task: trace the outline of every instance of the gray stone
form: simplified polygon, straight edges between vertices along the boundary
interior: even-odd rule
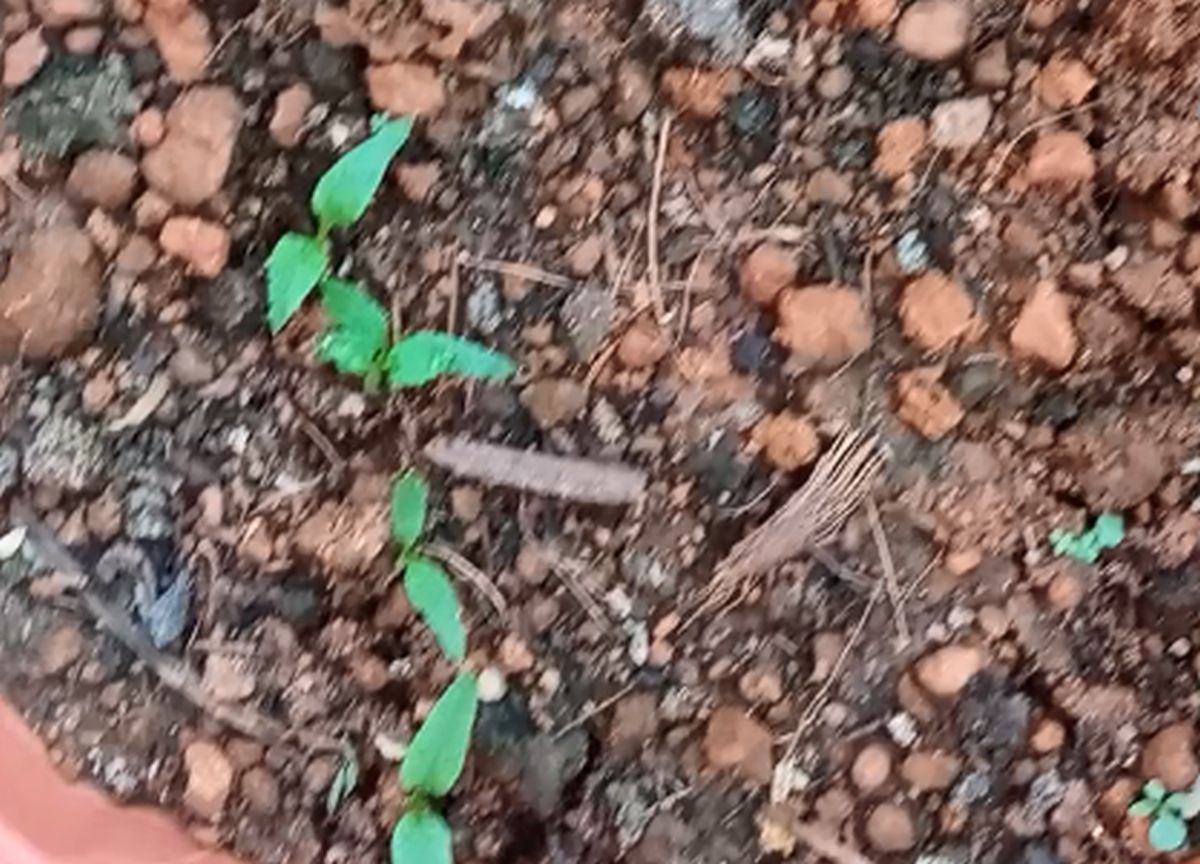
[[[37,426],[24,455],[24,469],[27,480],[34,484],[59,487],[72,491],[82,491],[92,486],[98,481],[106,455],[106,450],[99,428],[58,406]]]
[[[493,335],[499,328],[503,320],[500,303],[500,298],[495,279],[489,275],[485,275],[476,285],[467,298],[465,306],[467,323],[469,328],[487,336]]]
[[[0,445],[0,496],[7,494],[13,490],[19,485],[21,477],[21,463],[20,452],[15,446],[6,443]]]
[[[615,312],[614,302],[609,291],[591,286],[578,288],[566,301],[560,312],[560,319],[564,325],[576,355],[582,360],[590,359],[606,338],[610,330]]]
[[[522,767],[519,786],[522,799],[543,819],[548,818],[557,810],[564,790],[583,769],[587,763],[588,734],[580,729],[576,729],[560,737],[540,734],[527,741],[523,749]]]
[[[165,490],[158,486],[141,485],[131,488],[125,500],[126,523],[129,536],[138,540],[156,540],[167,539],[173,536],[174,530],[169,498]]]
[[[132,78],[127,64],[120,54],[107,54],[102,60],[57,54],[29,84],[25,86],[9,104],[6,114],[7,123],[20,137],[22,145],[34,151],[59,156],[93,146],[117,147],[127,140],[129,122],[137,106],[132,90]]]
[[[749,48],[749,32],[740,10],[738,0],[649,0],[642,13],[660,34],[670,42],[677,42],[682,35],[707,42],[726,60],[740,59]]]

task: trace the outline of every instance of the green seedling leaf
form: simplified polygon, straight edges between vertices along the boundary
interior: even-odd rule
[[[434,705],[410,743],[400,769],[401,786],[407,791],[441,797],[448,792],[461,773],[469,744],[477,707],[476,680],[470,673],[461,672],[445,690]]]
[[[1169,795],[1163,803],[1163,807],[1169,809],[1187,821],[1200,815],[1200,792],[1194,783],[1189,789]]]
[[[343,227],[351,225],[361,218],[378,188],[390,161],[409,136],[412,126],[412,118],[399,118],[382,123],[363,141],[340,157],[321,177],[312,194],[311,207],[324,231],[331,227]]]
[[[1175,851],[1183,846],[1187,838],[1187,827],[1185,822],[1177,816],[1172,814],[1161,813],[1152,820],[1149,828],[1148,837],[1151,846],[1159,851],[1166,852]]]
[[[406,812],[397,823],[393,831],[390,850],[391,864],[452,864],[452,838],[450,829],[441,814],[425,809]]]
[[[330,326],[321,337],[316,349],[318,358],[332,363],[338,371],[347,374],[366,375],[379,368],[388,339],[388,318],[386,310],[356,283],[334,278],[326,278],[320,285],[322,304],[329,318]]]
[[[347,745],[344,749],[339,765],[326,795],[326,814],[332,814],[337,811],[341,804],[356,788],[359,776],[359,768],[356,756],[353,749]]]
[[[411,557],[405,562],[404,588],[409,601],[433,633],[439,645],[448,658],[460,662],[465,655],[466,635],[461,619],[460,607],[453,585],[444,570],[436,563],[421,557]]]
[[[396,342],[388,353],[387,366],[389,381],[394,387],[417,386],[427,383],[442,374],[456,374],[464,377],[500,380],[511,376],[517,367],[510,358],[467,339],[438,331],[423,330],[414,332]]]
[[[1143,786],[1142,793],[1148,799],[1156,803],[1160,802],[1166,797],[1166,789],[1164,784],[1156,778],[1150,780]]]
[[[423,530],[427,513],[428,487],[422,476],[415,471],[409,470],[397,478],[393,483],[391,493],[391,531],[393,540],[406,552],[417,543]]]
[[[1145,798],[1139,798],[1129,805],[1127,813],[1135,817],[1147,817],[1153,814],[1158,808],[1158,802]]]
[[[1102,551],[1119,545],[1124,536],[1123,519],[1119,514],[1102,513],[1090,529],[1078,534],[1061,529],[1056,529],[1051,532],[1049,539],[1055,554],[1068,556],[1089,564],[1095,563]]]
[[[274,333],[279,331],[299,308],[312,290],[320,280],[328,265],[326,247],[320,239],[290,231],[279,239],[266,261],[267,295],[267,317],[270,330]]]

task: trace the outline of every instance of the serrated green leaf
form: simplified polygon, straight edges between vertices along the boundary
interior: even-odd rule
[[[1139,798],[1130,804],[1127,811],[1129,815],[1136,817],[1144,817],[1152,815],[1158,809],[1158,803],[1147,798]]]
[[[397,823],[392,834],[390,850],[391,864],[452,864],[452,837],[450,828],[441,815],[427,809],[406,812]]]
[[[427,383],[442,374],[455,374],[470,378],[503,379],[513,374],[517,366],[510,358],[467,339],[439,331],[421,330],[412,333],[397,341],[388,352],[387,365],[389,381],[394,387],[417,386]]]
[[[470,673],[461,672],[440,696],[411,742],[400,768],[401,785],[407,792],[417,792],[439,797],[446,794],[454,784],[461,773],[469,744],[477,708],[476,681]]]
[[[1153,778],[1145,783],[1142,791],[1144,796],[1156,803],[1161,802],[1166,795],[1166,789],[1164,784],[1157,778]]]
[[[330,785],[326,798],[326,813],[331,814],[337,811],[343,801],[353,792],[357,785],[359,774],[359,769],[357,759],[353,749],[347,746],[342,755],[338,768]]]
[[[391,493],[391,531],[393,540],[406,551],[413,547],[421,536],[427,515],[428,487],[422,476],[414,470],[409,470],[397,478],[393,483]]]
[[[320,280],[328,265],[325,243],[316,237],[293,232],[281,236],[266,261],[267,301],[267,320],[271,332],[278,332],[299,308]]]
[[[317,357],[332,363],[341,373],[364,375],[378,368],[387,343],[388,319],[386,310],[356,283],[334,278],[327,278],[321,282],[322,305],[331,324],[317,344]]]
[[[1187,827],[1185,822],[1177,816],[1170,814],[1160,814],[1152,820],[1149,828],[1148,837],[1151,846],[1157,850],[1165,852],[1174,851],[1182,847],[1187,840]]]
[[[461,610],[453,585],[442,567],[429,559],[414,556],[406,560],[403,583],[407,598],[433,633],[439,645],[448,658],[459,662],[465,656],[466,634],[461,619]]]
[[[358,221],[364,213],[380,184],[390,161],[409,136],[412,126],[412,118],[398,118],[380,124],[367,138],[340,157],[321,177],[312,194],[311,207],[323,228],[348,226]]]

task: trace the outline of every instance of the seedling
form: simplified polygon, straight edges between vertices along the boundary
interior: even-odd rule
[[[343,801],[351,795],[357,786],[359,775],[359,766],[356,754],[352,746],[344,744],[339,764],[326,796],[326,814],[332,814],[337,811]]]
[[[432,806],[451,789],[463,770],[477,708],[476,680],[469,672],[461,671],[436,702],[411,741],[400,767],[400,785],[407,794],[406,806],[393,831],[390,850],[392,864],[452,864],[452,835],[449,824]],[[427,517],[429,490],[422,476],[410,470],[393,481],[391,496],[391,534],[399,550],[397,564],[404,570],[404,588],[409,600],[432,632],[445,655],[456,662],[465,656],[466,634],[453,584],[441,566],[420,554],[420,543]]]
[[[1162,782],[1155,778],[1145,784],[1139,797],[1131,803],[1128,809],[1129,814],[1136,817],[1150,817],[1148,836],[1151,846],[1160,852],[1171,852],[1181,848],[1186,844],[1188,833],[1187,821],[1200,814],[1200,779],[1185,791],[1168,794]]]
[[[1054,529],[1048,538],[1055,555],[1065,555],[1088,564],[1095,563],[1102,551],[1119,545],[1124,536],[1123,518],[1117,513],[1106,512],[1098,516],[1090,529],[1079,534],[1061,529]]]
[[[268,324],[272,332],[279,332],[317,287],[330,324],[317,343],[317,356],[344,374],[361,376],[368,391],[376,389],[384,376],[393,387],[420,386],[443,374],[503,380],[516,370],[510,358],[453,334],[427,330],[417,331],[391,343],[388,312],[357,283],[330,276],[330,230],[351,226],[361,218],[382,181],[388,164],[410,135],[412,119],[373,120],[372,134],[337,160],[316,183],[309,206],[318,223],[315,236],[289,231],[278,240],[266,262]]]

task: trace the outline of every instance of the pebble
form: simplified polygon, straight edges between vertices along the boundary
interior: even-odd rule
[[[819,452],[820,446],[816,430],[808,419],[789,411],[785,411],[778,414],[765,417],[756,424],[751,434],[752,441],[761,448],[768,462],[776,468],[786,471],[794,471],[814,461]]]
[[[515,634],[508,634],[502,641],[498,650],[498,658],[501,666],[509,673],[518,673],[530,670],[535,664],[535,659],[526,642]]]
[[[19,87],[31,80],[49,56],[49,50],[44,39],[41,27],[37,27],[26,31],[9,45],[4,51],[3,64],[3,86],[11,90]]]
[[[602,95],[599,87],[591,84],[586,84],[568,89],[559,100],[558,106],[560,117],[564,125],[568,127],[576,124],[589,114],[599,103]]]
[[[480,701],[485,704],[496,703],[503,699],[509,690],[504,672],[496,666],[489,665],[479,673],[477,687],[477,694]]]
[[[971,18],[969,5],[963,0],[918,0],[904,10],[897,24],[895,35],[896,42],[905,53],[922,60],[939,61],[951,59],[962,52],[968,41]]]
[[[56,225],[36,230],[19,241],[11,255],[7,276],[0,286],[0,356],[19,353],[35,359],[60,356],[94,331],[100,312],[101,266],[92,243],[86,233],[70,225]]]
[[[619,64],[615,75],[613,89],[613,114],[621,124],[626,125],[632,123],[640,117],[649,105],[654,95],[653,81],[650,73],[641,62],[631,59],[623,59]]]
[[[376,109],[395,115],[431,116],[440,112],[447,102],[443,78],[434,66],[422,63],[397,61],[388,64],[367,66],[366,81],[371,102]]]
[[[897,0],[857,0],[855,11],[858,25],[865,28],[874,29],[886,27],[895,18],[897,11]]]
[[[1141,759],[1142,774],[1146,778],[1158,778],[1169,791],[1180,791],[1189,786],[1200,773],[1200,767],[1195,752],[1195,732],[1192,722],[1188,721],[1166,726],[1153,735],[1145,744]]]
[[[765,243],[758,246],[742,260],[738,272],[739,285],[743,293],[754,302],[764,306],[772,305],[784,289],[793,286],[798,275],[799,265],[795,254],[785,247],[771,243]]]
[[[833,101],[840,98],[848,92],[853,83],[853,75],[849,67],[843,63],[826,69],[818,78],[816,84],[816,89],[819,96],[828,101]]]
[[[209,57],[213,50],[210,24],[207,17],[196,8],[173,0],[150,0],[144,14],[142,23],[153,39],[171,80],[179,84],[186,84],[198,81],[204,77]]]
[[[614,302],[610,291],[596,287],[585,286],[576,290],[564,303],[560,312],[560,319],[565,327],[575,353],[580,360],[589,360],[604,341],[610,329],[615,312]]]
[[[72,29],[66,33],[63,40],[64,46],[69,53],[77,55],[93,55],[98,51],[103,41],[104,35],[103,29],[97,26],[81,26]]]
[[[882,853],[896,853],[908,851],[916,845],[916,829],[911,815],[906,807],[890,803],[881,803],[871,810],[865,824],[865,830],[868,841],[873,848]]]
[[[904,334],[926,351],[940,351],[950,347],[970,334],[976,323],[971,298],[955,279],[934,269],[911,281],[905,286],[900,305],[900,314]]]
[[[228,260],[231,242],[228,230],[222,225],[191,216],[177,216],[166,219],[159,236],[159,244],[167,254],[185,261],[189,266],[189,272],[210,278],[220,275]]]
[[[880,129],[875,142],[876,154],[873,164],[873,170],[879,175],[889,179],[897,179],[904,176],[913,170],[917,160],[925,148],[927,139],[927,130],[925,122],[920,117],[903,117],[888,123]]]
[[[718,770],[731,769],[742,778],[754,784],[764,786],[770,784],[773,772],[772,750],[774,737],[768,729],[741,709],[733,706],[723,706],[716,709],[709,718],[703,742],[703,751],[709,765]]]
[[[495,280],[490,278],[481,278],[468,296],[465,305],[465,313],[468,326],[484,335],[492,335],[499,329],[503,321],[500,294]]]
[[[806,195],[809,200],[840,206],[848,204],[853,198],[854,190],[846,176],[827,166],[816,170],[809,179],[806,188]]]
[[[77,23],[98,20],[104,14],[104,7],[101,0],[33,0],[33,9],[44,26],[55,28],[63,28]]]
[[[118,152],[103,150],[91,150],[80,155],[76,160],[67,179],[67,190],[75,198],[112,210],[125,206],[132,198],[138,174],[138,166],[134,160]]]
[[[930,122],[930,139],[935,146],[952,149],[968,149],[981,141],[986,131],[992,115],[992,104],[986,95],[949,100],[941,103],[932,111]]]
[[[277,96],[269,125],[269,132],[275,143],[286,149],[294,148],[300,141],[307,115],[314,102],[312,91],[305,82],[297,82],[281,91]]]
[[[1095,157],[1089,144],[1082,134],[1074,131],[1058,131],[1041,135],[1031,149],[1025,175],[1029,183],[1035,185],[1049,184],[1071,186],[1090,181],[1095,175],[1097,168]]]
[[[166,122],[165,115],[159,108],[151,107],[142,111],[135,116],[131,124],[131,133],[137,144],[146,149],[155,147],[162,142],[166,131]]]
[[[68,669],[82,654],[85,646],[84,638],[77,626],[66,624],[55,629],[42,638],[40,649],[40,662],[42,671],[47,675],[56,675]]]
[[[1186,320],[1191,318],[1195,305],[1195,299],[1193,287],[1174,266],[1174,258],[1170,255],[1154,255],[1126,263],[1111,276],[1123,299],[1144,313],[1148,318]]]
[[[897,417],[930,440],[938,440],[954,429],[963,419],[965,411],[949,389],[938,380],[942,370],[938,367],[924,367],[899,373],[895,378],[894,389]]]
[[[251,767],[242,777],[240,783],[241,794],[251,811],[259,816],[270,817],[278,812],[280,801],[279,783],[266,767]]]
[[[244,660],[218,651],[209,652],[205,663],[201,686],[218,702],[241,702],[253,695],[256,685],[255,679]]]
[[[1023,306],[1010,335],[1011,345],[1016,356],[1039,360],[1056,369],[1065,369],[1070,365],[1077,349],[1078,340],[1071,319],[1068,300],[1052,281],[1044,280],[1037,284]]]
[[[802,362],[832,365],[841,363],[867,350],[872,341],[872,328],[861,297],[855,290],[832,283],[783,291],[778,302],[778,325],[773,335],[775,340],[792,351]]]
[[[930,694],[941,697],[951,697],[957,695],[967,684],[973,676],[983,668],[985,658],[981,649],[973,646],[953,644],[945,646],[936,650],[919,660],[915,667],[915,673],[918,683]]]
[[[613,712],[613,719],[608,734],[608,746],[620,755],[630,755],[640,748],[644,742],[652,740],[657,733],[659,722],[657,697],[654,693],[644,692],[629,695],[620,700],[616,705]]]
[[[1077,106],[1083,103],[1098,81],[1085,64],[1076,59],[1063,56],[1056,56],[1046,63],[1038,75],[1035,84],[1035,91],[1043,103],[1049,108],[1056,111]]]
[[[521,395],[521,401],[540,428],[549,429],[572,421],[581,415],[587,406],[588,392],[584,385],[572,379],[564,378],[551,378],[538,381],[525,388]]]
[[[650,319],[644,317],[639,319],[626,329],[617,347],[617,358],[623,366],[633,369],[642,369],[652,367],[666,356],[668,349],[667,341],[657,323]]]
[[[566,260],[569,271],[578,278],[586,278],[593,273],[603,257],[604,245],[603,237],[599,234],[592,234],[574,244],[568,251]]]
[[[1042,718],[1036,725],[1030,736],[1030,747],[1036,754],[1047,754],[1059,750],[1065,742],[1065,729],[1061,723],[1051,718]]]
[[[931,791],[941,791],[949,788],[959,774],[962,764],[960,759],[952,754],[942,751],[915,751],[906,757],[900,768],[901,775],[905,781],[918,794]]]
[[[981,88],[992,90],[999,90],[1007,87],[1013,75],[1009,65],[1007,44],[1003,37],[989,43],[973,56],[971,68],[972,81]]]
[[[187,775],[186,787],[183,800],[186,807],[198,817],[207,821],[216,821],[222,813],[234,779],[234,768],[227,756],[216,744],[201,739],[188,745],[184,753],[184,764]]]
[[[157,260],[158,250],[156,245],[148,238],[141,234],[133,234],[127,240],[116,258],[115,265],[118,272],[136,276],[140,275],[152,267]]]
[[[148,152],[141,160],[142,172],[150,185],[169,200],[186,207],[196,207],[220,191],[228,171],[237,134],[242,121],[242,108],[232,88],[221,86],[199,86],[186,91],[176,99],[166,115],[164,136],[161,144]]]
[[[435,161],[416,163],[407,163],[398,165],[395,171],[395,175],[401,190],[409,200],[419,204],[427,201],[440,176],[441,170],[440,163]]]
[[[675,67],[664,71],[661,80],[661,86],[674,105],[683,112],[704,119],[715,119],[724,111],[726,98],[737,89],[738,76],[729,70],[707,69],[691,67]]]
[[[860,792],[867,793],[876,791],[886,783],[891,773],[892,765],[891,753],[885,745],[878,743],[870,743],[860,751],[852,764],[850,774],[852,782]]]

